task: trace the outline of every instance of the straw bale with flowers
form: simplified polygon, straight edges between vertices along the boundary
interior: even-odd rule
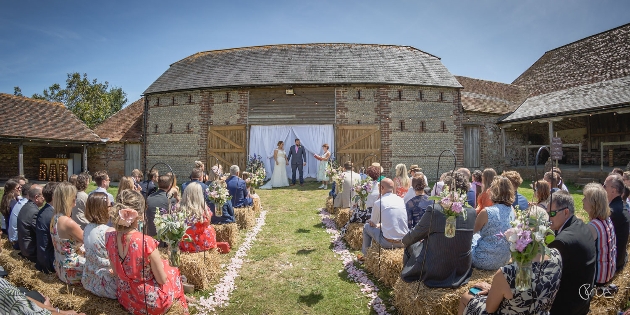
[[[231,223],[227,224],[214,224],[213,226],[215,230],[216,234],[216,242],[227,242],[230,246],[230,248],[234,248],[237,244],[239,239],[239,231],[238,227],[236,223]]]
[[[404,248],[386,249],[381,247],[377,242],[373,241],[365,257],[365,267],[371,274],[385,285],[392,288],[400,277],[403,266],[403,260]]]
[[[235,220],[239,229],[250,229],[255,226],[256,222],[256,218],[255,213],[251,207],[243,207],[239,208],[234,208]]]
[[[217,282],[222,272],[220,265],[221,263],[221,258],[218,250],[215,248],[204,252],[192,253],[182,253],[181,258],[181,262],[179,268],[181,275],[186,277],[188,283],[194,285],[196,290],[208,290]]]
[[[349,223],[346,232],[343,237],[346,242],[351,249],[356,250],[360,250],[362,246],[363,238],[363,231],[364,223]]]
[[[326,200],[325,208],[328,213],[333,214],[333,213],[334,205],[333,207],[334,201],[332,196],[328,196]]]
[[[338,228],[340,228],[344,226],[348,223],[350,219],[352,214],[352,210],[349,208],[339,208],[336,215],[334,220]]]

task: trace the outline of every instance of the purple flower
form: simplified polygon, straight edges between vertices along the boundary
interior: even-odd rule
[[[451,210],[456,213],[461,213],[461,212],[463,209],[462,203],[458,202],[454,202],[452,205]]]

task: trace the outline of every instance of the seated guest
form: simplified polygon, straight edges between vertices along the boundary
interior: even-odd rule
[[[178,203],[179,203],[181,199],[181,195],[180,190],[177,184],[177,177],[174,173],[170,172],[169,171],[166,175],[171,177],[172,178],[172,182],[171,187],[167,194],[168,199],[173,199]],[[204,191],[204,195],[207,199],[207,197],[205,194],[205,189]],[[206,203],[209,204],[209,202]]]
[[[521,291],[516,289],[516,280],[517,268],[514,263],[508,264],[498,269],[494,276],[491,284],[484,282],[478,283],[473,286],[483,290],[474,296],[465,291],[460,301],[458,314],[521,314],[525,315],[548,314],[559,288],[563,262],[558,249],[550,249],[548,255],[537,254],[531,261],[532,274],[531,285],[532,289]],[[549,219],[543,208],[535,207],[529,213],[530,217],[537,218],[541,215],[546,223]],[[545,241],[539,241],[539,248],[545,248]]]
[[[334,200],[333,205],[334,207],[345,208],[349,208],[352,203],[352,199],[355,194],[354,191],[354,186],[360,182],[360,175],[353,171],[353,163],[349,161],[344,163],[343,167],[345,172],[342,172],[343,180],[341,189],[342,189],[341,193],[337,192],[337,195]],[[335,189],[339,190],[338,189],[335,184]]]
[[[85,209],[88,196],[85,190],[89,184],[89,175],[85,173],[80,173],[77,177],[74,184],[77,190],[76,203],[72,210],[72,219],[82,228],[80,229],[85,229],[85,227],[89,222],[85,216]]]
[[[379,168],[380,170],[380,174],[378,180],[379,184],[382,179],[387,178],[383,175],[384,171],[384,170],[382,166],[377,162],[373,162],[371,165]]]
[[[96,186],[97,184],[97,188],[93,191],[91,193],[97,192],[101,192],[106,193],[111,204],[115,203],[114,202],[114,198],[107,190],[109,187],[110,183],[110,179],[106,171],[97,171],[93,176]]]
[[[549,197],[551,196],[551,190],[550,186],[548,182],[544,180],[539,180],[533,184],[534,196],[536,201],[535,205],[543,208],[544,210],[548,208]]]
[[[416,165],[412,165],[410,168],[410,178],[412,179],[415,175],[415,174],[423,172],[422,171],[422,169]],[[416,196],[415,192],[413,189],[409,189],[403,198],[405,203],[406,203],[412,198]],[[423,177],[425,181],[427,187],[429,186],[427,177],[423,173]]]
[[[190,178],[191,180],[182,184],[181,188],[182,193],[184,192],[188,184],[195,182],[199,183],[201,185],[204,192],[204,196],[206,199],[206,203],[209,207],[211,202],[207,199],[207,195],[206,191],[208,187],[205,183],[200,180],[203,178],[203,171],[199,168],[194,168],[191,173]],[[179,202],[181,194],[179,192],[177,185],[173,185],[169,194],[169,198],[176,198]]]
[[[479,195],[482,191],[482,171],[480,170],[475,170],[472,174],[472,179],[471,188],[475,193],[475,205],[477,199]]]
[[[168,193],[173,183],[173,178],[168,175],[162,175],[158,177],[158,190],[152,194],[148,196],[147,201],[146,219],[147,221],[144,226],[145,234],[152,236],[157,235],[155,224],[155,218],[160,209],[168,210],[178,202],[173,198],[168,198]]]
[[[519,173],[515,171],[504,171],[501,175],[509,179],[513,186],[515,194],[515,199],[512,207],[516,208],[518,206],[520,210],[524,210],[528,209],[529,205],[528,201],[523,195],[518,192],[518,188],[519,188],[523,181]]]
[[[409,189],[411,184],[411,181],[407,173],[406,165],[401,163],[401,164],[396,165],[396,175],[393,180],[394,184],[394,191],[399,197],[403,198]]]
[[[543,179],[548,182],[551,188],[551,193],[553,193],[559,190],[561,190],[561,178],[559,173],[558,173],[556,168],[554,168],[552,173],[552,171],[550,171],[545,173]]]
[[[248,172],[243,172],[242,179],[245,180],[247,193],[251,198],[253,203],[257,198],[259,202],[261,198],[257,195],[254,187],[252,187],[251,180],[251,178],[252,174]]]
[[[18,220],[18,216],[22,208],[28,201],[28,192],[33,184],[26,183],[28,184],[23,185],[21,191],[22,195],[20,200],[14,205],[11,211],[11,215],[8,223],[7,232],[9,241],[13,244],[13,249],[19,250],[19,245],[17,242],[18,238],[17,225]]]
[[[49,299],[44,297],[39,293],[35,291],[28,292],[29,297],[19,288],[14,286],[4,279],[0,277],[0,314],[18,314],[41,315],[59,314],[78,315],[85,315],[85,313],[80,313],[69,310],[65,311],[52,306]],[[43,302],[31,297],[36,294]]]
[[[0,212],[2,215],[2,232],[6,234],[7,232],[7,227],[10,221],[10,216],[12,207],[16,204],[19,196],[21,196],[21,188],[20,184],[16,181],[9,179],[5,184],[4,189],[4,193],[1,200],[0,205]]]
[[[570,192],[569,191],[562,178],[562,172],[560,168],[559,167],[555,167],[554,170],[555,171],[558,173],[559,177],[559,183],[558,187],[562,190],[568,192]]]
[[[450,172],[445,172],[440,176],[439,181],[435,183],[431,191],[431,196],[437,196],[441,194],[444,188],[445,183],[444,180],[446,176],[450,174]]]
[[[68,179],[68,183],[69,181],[72,185],[76,186],[76,184],[78,176],[77,174],[72,174]]]
[[[89,196],[86,204],[85,215],[89,222],[84,231],[83,237],[85,249],[85,263],[81,281],[84,288],[89,291],[98,296],[112,299],[116,299],[117,281],[111,271],[111,265],[105,245],[105,236],[106,232],[115,231],[112,227],[106,226],[110,219],[108,197],[103,193],[94,193]]]
[[[158,190],[158,188],[156,185],[157,181],[158,183],[159,174],[158,170],[153,169],[149,174],[149,176],[147,180],[140,182],[141,193],[143,194],[143,197],[147,198]]]
[[[212,215],[205,203],[202,188],[198,183],[190,183],[187,187],[178,210],[187,214],[189,227],[186,232],[187,236],[181,241],[179,246],[182,251],[187,252],[202,252],[216,247],[216,233],[213,226],[210,225]]]
[[[407,213],[408,223],[408,228],[413,229],[420,220],[429,205],[431,205],[433,202],[429,200],[424,190],[427,185],[425,181],[422,173],[416,173],[413,178],[411,182],[411,189],[415,192],[415,196],[405,203]]]
[[[134,181],[132,177],[124,176],[120,179],[116,198],[116,199],[121,192],[125,190],[134,190],[138,191],[134,183]]]
[[[142,192],[142,187],[140,184],[143,178],[143,172],[138,169],[134,169],[131,174],[131,178],[133,182],[134,190]]]
[[[624,184],[626,187],[626,195],[627,195],[624,201],[626,203],[625,207],[626,209],[630,209],[630,171],[625,171],[622,177]]]
[[[62,282],[69,284],[77,284],[81,283],[85,260],[80,248],[83,242],[83,231],[80,227],[71,217],[72,209],[76,194],[76,188],[68,182],[61,182],[56,187],[53,194],[53,204],[54,214],[50,226],[51,237],[54,248],[55,258],[54,266],[57,275]]]
[[[128,311],[136,315],[146,314],[145,309],[150,314],[165,314],[175,302],[179,302],[187,311],[187,305],[184,294],[179,269],[169,266],[168,262],[161,259],[160,253],[157,249],[159,242],[151,237],[142,234],[138,229],[138,224],[144,215],[145,203],[140,192],[127,190],[120,193],[119,202],[113,207],[112,220],[116,231],[106,233],[106,246],[113,273],[117,280],[117,294],[119,303]]]
[[[37,241],[37,260],[35,267],[40,271],[46,273],[51,273],[55,272],[54,265],[55,256],[53,244],[50,231],[50,225],[54,212],[52,205],[53,198],[53,194],[58,184],[57,182],[49,182],[42,189],[41,194],[46,203],[39,211],[36,218],[35,232]]]
[[[364,226],[363,233],[362,256],[359,256],[359,260],[363,260],[371,244],[373,239],[377,241],[381,247],[389,249],[404,247],[401,239],[408,233],[407,220],[407,215],[404,202],[402,198],[394,194],[394,184],[391,179],[385,178],[379,184],[381,196],[374,204],[372,214],[370,219]]]
[[[235,221],[234,209],[230,199],[230,201],[226,202],[222,207],[222,215],[217,217],[215,207],[216,207],[214,203],[210,203],[210,207],[209,208],[212,213],[211,220],[211,224],[225,224],[234,223]],[[215,181],[215,184],[224,185],[226,184],[222,181]]]
[[[39,211],[39,207],[43,206],[45,202],[42,196],[42,187],[34,183],[29,190],[28,197],[29,201],[22,207],[18,216],[17,221],[18,240],[17,240],[21,256],[33,262],[37,262],[37,249],[36,226],[36,219]]]
[[[627,261],[627,248],[629,236],[630,222],[630,214],[626,211],[624,211],[623,202],[621,196],[625,188],[622,177],[616,174],[614,175],[609,175],[606,179],[603,186],[607,193],[607,197],[611,213],[610,219],[611,218],[615,231],[617,243],[617,247],[616,270],[619,271],[624,267]]]
[[[379,184],[378,179],[380,175],[380,168],[375,166],[368,166],[366,173],[371,182],[372,191],[368,195],[366,201],[365,210],[361,209],[357,206],[353,206],[351,216],[348,222],[344,226],[341,230],[341,233],[344,234],[347,230],[350,223],[366,223],[371,217],[371,215],[375,201],[380,197],[379,188]]]
[[[240,172],[240,168],[236,165],[232,165],[230,168],[230,177],[226,181],[227,188],[231,197],[232,205],[233,207],[238,208],[250,206],[252,205],[252,200],[249,196],[246,189],[246,182],[239,177]]]
[[[472,275],[471,256],[470,251],[476,214],[474,208],[470,207],[462,209],[468,214],[465,220],[463,216],[456,216],[456,232],[453,238],[444,237],[444,232],[446,224],[446,217],[440,204],[436,202],[429,206],[417,225],[402,240],[406,247],[403,259],[403,269],[401,275],[401,279],[406,282],[422,281],[426,286],[434,288],[456,288],[467,283]],[[454,189],[460,193],[465,192],[468,188],[464,177],[458,172],[454,172],[455,182]]]
[[[586,315],[589,311],[591,294],[586,296],[589,298],[584,299],[584,286],[592,289],[596,265],[596,255],[595,242],[589,229],[583,222],[574,215],[574,204],[573,197],[565,191],[559,191],[552,194],[551,203],[547,210],[551,223],[550,228],[557,233],[554,241],[550,243],[548,247],[558,249],[562,258],[562,272],[559,289],[550,312],[551,315],[569,314]]]
[[[596,254],[595,285],[602,286],[611,280],[616,271],[616,267],[617,251],[615,230],[610,215],[610,209],[608,205],[606,190],[598,183],[589,183],[584,188],[583,192],[584,196],[583,203],[583,207],[589,216],[590,221],[588,226],[596,242]]]
[[[479,238],[473,243],[472,252],[472,261],[475,268],[486,270],[494,270],[506,264],[511,259],[509,243],[503,238],[497,237],[498,234],[507,230],[510,226],[510,222],[515,217],[511,206],[514,201],[514,192],[512,183],[506,178],[502,176],[496,176],[487,191],[493,204],[481,210],[477,216],[475,222],[474,233],[479,232]]]
[[[493,205],[489,190],[494,178],[497,174],[495,170],[491,168],[486,168],[482,174],[482,191],[479,195],[476,201],[476,211],[478,215],[483,208]],[[497,269],[498,268],[492,268],[492,270]]]

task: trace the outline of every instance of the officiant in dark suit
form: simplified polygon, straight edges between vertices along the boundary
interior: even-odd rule
[[[303,168],[306,164],[306,154],[305,149],[300,143],[300,139],[295,139],[295,145],[291,146],[289,151],[288,158],[291,162],[292,174],[292,186],[296,184],[296,170],[299,171],[299,178],[300,184],[302,187],[304,182],[303,175]]]

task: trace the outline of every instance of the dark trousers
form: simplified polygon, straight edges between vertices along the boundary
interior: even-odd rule
[[[292,169],[292,184],[295,184],[296,182],[296,168],[298,172],[299,170],[299,178],[300,184],[303,184],[304,181],[303,176],[303,164],[301,163],[299,164],[293,164],[291,165]]]

